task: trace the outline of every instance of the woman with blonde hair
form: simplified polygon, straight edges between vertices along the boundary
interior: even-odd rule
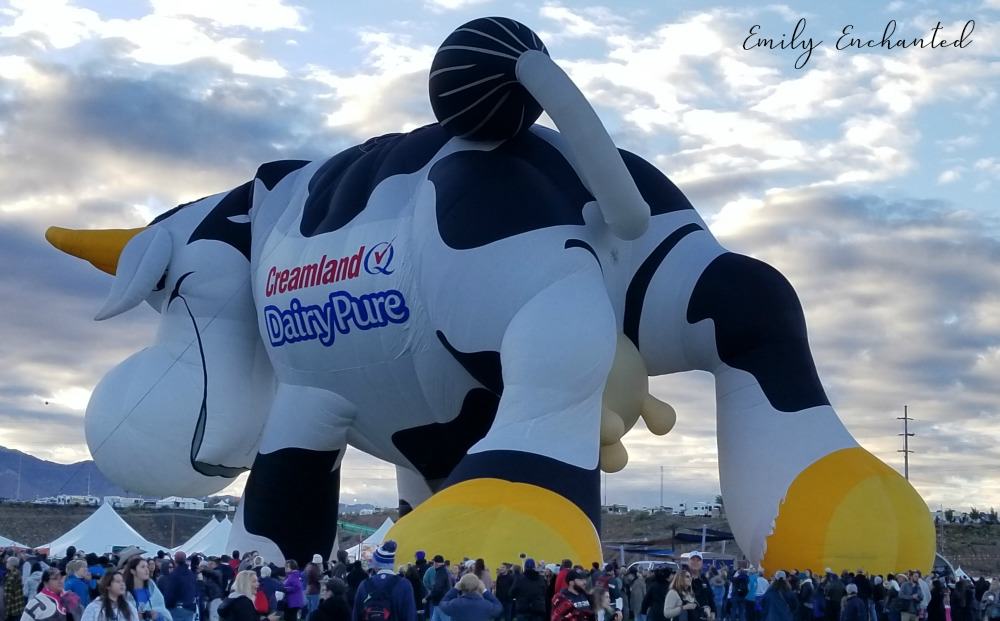
[[[693,592],[691,574],[687,571],[680,571],[675,574],[664,602],[663,614],[666,619],[678,619],[678,621],[695,621],[699,619],[697,602]]]
[[[228,621],[261,621],[264,617],[270,621],[278,621],[280,616],[275,614],[265,617],[259,614],[254,605],[254,601],[259,585],[257,574],[252,569],[240,571],[234,580],[232,590],[228,597],[219,608],[219,617]]]
[[[440,603],[441,612],[453,621],[489,621],[500,615],[503,611],[503,606],[490,591],[486,590],[481,580],[473,573],[466,573],[458,582],[455,587],[448,592]]]

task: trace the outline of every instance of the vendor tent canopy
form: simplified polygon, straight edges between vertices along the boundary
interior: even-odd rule
[[[369,561],[374,552],[383,542],[389,531],[394,524],[391,518],[386,518],[382,525],[373,533],[359,544],[347,550],[348,558],[352,560],[358,560]]]
[[[218,526],[219,521],[212,517],[207,523],[186,541],[171,550],[173,552],[182,551],[189,552],[197,542],[216,527]]]
[[[10,539],[0,535],[0,548],[23,548],[27,549],[29,547]]]
[[[101,554],[113,552],[115,548],[123,548],[129,546],[136,546],[147,552],[155,552],[166,547],[148,541],[124,521],[114,510],[110,504],[104,503],[86,519],[57,539],[38,549],[47,549],[51,558],[63,558],[69,546],[75,546],[78,551]]]
[[[201,537],[196,540],[193,537],[184,547],[178,548],[184,551],[187,555],[198,554],[206,557],[217,556],[221,557],[222,555],[227,554],[227,544],[232,528],[232,521],[227,517],[221,521],[216,522],[212,529],[204,533]]]

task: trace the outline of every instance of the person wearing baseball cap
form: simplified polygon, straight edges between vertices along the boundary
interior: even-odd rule
[[[764,620],[776,620],[791,621],[793,617],[793,611],[798,607],[798,600],[796,594],[792,591],[788,582],[786,571],[777,571],[773,577],[773,581],[761,599],[761,605],[762,613],[760,618]]]
[[[593,621],[595,617],[595,612],[589,597],[586,591],[587,579],[586,573],[573,567],[566,574],[566,587],[556,594],[552,601],[551,621]]]
[[[703,567],[703,553],[697,550],[686,553],[687,562],[685,564],[688,568],[690,572],[692,580],[691,586],[696,600],[703,613],[703,617],[707,619],[714,615],[716,611],[714,597],[710,586],[707,579],[702,575]]]
[[[426,605],[426,619],[434,619],[434,611],[441,601],[451,588],[450,578],[448,569],[445,565],[445,559],[439,553],[432,558],[432,564],[427,569],[424,575],[423,580],[424,589],[428,593],[425,599]]]

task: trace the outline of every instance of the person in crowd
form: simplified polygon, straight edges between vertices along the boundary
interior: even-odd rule
[[[220,606],[218,611],[220,618],[226,621],[261,621],[265,619],[269,621],[279,621],[280,617],[278,614],[262,615],[256,610],[254,603],[259,585],[257,574],[251,569],[239,571],[233,583],[233,588],[226,600]]]
[[[18,621],[22,615],[25,605],[26,599],[24,594],[23,585],[20,572],[20,560],[15,556],[10,556],[5,563],[6,571],[3,582],[4,612],[5,621]]]
[[[697,602],[701,608],[708,608],[708,611],[703,611],[702,617],[708,619],[716,610],[713,593],[707,579],[703,576],[703,556],[701,552],[696,550],[689,553],[687,561],[687,565],[691,580],[691,587]]]
[[[872,604],[872,587],[871,582],[863,569],[858,569],[854,574],[851,580],[858,588],[857,598],[861,600],[865,607],[867,612],[866,621],[872,621],[874,618],[874,608]]]
[[[273,577],[273,572],[270,566],[261,566],[258,584],[258,590],[263,592],[267,598],[268,602],[268,611],[271,613],[278,611],[278,593],[281,592],[284,598],[284,593],[283,586],[280,581]]]
[[[973,596],[972,589],[969,582],[963,578],[958,580],[954,590],[950,594],[951,616],[952,621],[974,621],[973,616]]]
[[[347,586],[345,582],[337,578],[333,578],[323,582],[321,586],[320,603],[316,611],[311,614],[307,621],[351,621],[351,608],[346,599],[347,591]]]
[[[647,582],[646,589],[646,593],[640,605],[640,614],[646,617],[646,621],[664,621],[663,613],[665,600],[670,587],[671,576],[669,568],[664,567],[655,569],[652,576]]]
[[[927,580],[924,579],[920,570],[914,570],[911,575],[915,578],[915,584],[920,591],[921,597],[917,604],[917,613],[919,617],[924,618],[926,617],[926,610],[929,604],[930,596],[930,585]]]
[[[64,582],[64,590],[74,593],[79,599],[79,604],[85,609],[89,604],[91,599],[90,594],[90,577],[85,560],[79,559],[74,559],[64,565],[65,576],[67,576]]]
[[[922,597],[921,591],[917,583],[917,579],[914,573],[910,578],[904,574],[898,574],[897,579],[900,585],[899,594],[897,599],[900,616],[901,621],[916,621],[919,608],[919,603]]]
[[[98,590],[99,596],[87,605],[83,613],[82,621],[139,621],[140,616],[134,606],[130,604],[126,596],[127,586],[123,574],[117,571],[109,571],[104,574],[99,582]]]
[[[126,598],[128,602],[137,612],[139,617],[145,621],[172,621],[172,615],[167,607],[165,599],[156,584],[151,578],[149,572],[149,564],[138,555],[129,560],[123,573],[126,587]]]
[[[43,571],[41,565],[38,561],[33,561],[30,566],[28,577],[24,585],[24,594],[26,598],[29,598],[38,592],[42,579]]]
[[[71,545],[67,547],[65,556],[58,564],[59,568],[67,578],[72,575],[67,569],[68,564],[76,559],[77,554],[77,550],[75,546]]]
[[[797,606],[795,610],[795,617],[796,621],[813,621],[813,598],[815,587],[813,583],[811,571],[807,570],[799,575],[799,581],[796,594]]]
[[[206,612],[209,621],[218,621],[218,609],[221,605],[225,593],[223,587],[221,574],[219,573],[217,559],[209,558],[199,568],[198,584],[201,606]]]
[[[377,570],[376,574],[365,580],[358,588],[354,601],[352,617],[353,621],[416,621],[416,611],[412,588],[408,581],[397,576],[393,571],[395,559],[396,541],[388,540],[373,552],[370,566]]]
[[[306,605],[306,609],[305,616],[307,617],[319,606],[320,586],[320,580],[322,576],[322,569],[323,559],[320,554],[314,554],[311,562],[307,564],[303,573]]]
[[[874,621],[888,621],[886,610],[887,592],[884,580],[882,576],[874,576],[872,579],[872,597],[876,616]]]
[[[502,605],[477,576],[475,566],[473,571],[463,575],[454,588],[449,591],[440,603],[440,608],[443,614],[454,621],[489,621],[503,613]]]
[[[567,578],[568,574],[573,568],[573,562],[569,559],[564,559],[561,564],[559,570],[556,575],[554,586],[555,593],[558,593],[567,587]]]
[[[933,580],[931,587],[931,596],[927,611],[927,621],[947,621],[946,618],[944,603],[944,596],[946,587],[941,580]]]
[[[445,559],[440,555],[433,556],[433,564],[427,571],[423,579],[423,585],[426,590],[427,613],[431,619],[434,619],[433,612],[450,589],[450,580],[448,570],[445,564]]]
[[[774,578],[761,601],[761,621],[794,621],[794,616],[797,609],[798,601],[797,596],[792,591],[789,585],[786,572],[780,570],[774,574]]]
[[[87,553],[85,556],[89,572],[93,580],[98,581],[103,577],[105,571],[103,563],[96,553]]]
[[[231,557],[227,560],[227,564],[229,565],[233,572],[235,578],[235,573],[238,572],[241,557],[239,550],[234,550]]]
[[[524,570],[519,577],[515,580],[510,593],[513,604],[513,611],[517,621],[545,621],[547,610],[546,602],[551,600],[551,598],[546,599],[549,585],[545,578],[537,571],[535,560],[527,557],[524,561]]]
[[[337,561],[331,572],[331,577],[346,581],[347,576],[350,569],[350,565],[348,559],[348,555],[346,550],[338,550],[336,555]],[[421,571],[421,577],[423,575]],[[424,563],[426,566],[426,561]]]
[[[186,554],[179,550],[174,556],[174,569],[163,578],[161,588],[166,607],[173,621],[192,621],[197,610],[197,578],[188,565]]]
[[[285,578],[284,582],[285,598],[285,608],[284,617],[286,621],[297,621],[300,611],[306,604],[304,588],[301,573],[295,560],[287,560],[285,567]]]
[[[708,587],[711,591],[714,604],[714,609],[720,619],[723,615],[725,594],[726,588],[726,581],[723,573],[717,569],[713,568],[709,573],[707,580]]]
[[[64,585],[64,578],[62,572],[57,567],[50,567],[42,572],[38,592],[32,595],[26,602],[20,618],[21,621],[67,621],[67,611],[62,596]]]
[[[728,597],[729,621],[746,621],[748,617],[746,604],[749,593],[749,575],[746,569],[741,568],[734,572],[730,581],[728,589]]]
[[[597,586],[592,589],[591,596],[591,603],[595,612],[595,621],[622,621],[623,615],[621,611],[616,608],[612,602],[610,591],[603,587]]]
[[[689,621],[707,621],[708,617],[702,616],[704,610],[698,603],[691,585],[692,579],[689,570],[680,569],[674,576],[664,602],[663,609],[663,617],[668,620]]]
[[[494,584],[489,569],[485,566],[485,562],[483,558],[478,558],[474,561],[473,572],[476,576],[483,584],[485,589],[492,592],[494,591]]]
[[[841,610],[841,603],[845,595],[845,585],[841,578],[828,567],[826,570],[826,577],[823,587],[825,599],[824,604],[825,615],[827,621],[839,621]]]
[[[349,604],[353,605],[357,591],[361,585],[368,577],[362,566],[361,560],[357,560],[352,563],[347,576],[348,591],[347,595]],[[425,620],[430,618],[428,615]]]
[[[625,594],[628,600],[629,618],[635,621],[645,621],[645,615],[642,611],[642,603],[645,598],[647,580],[649,576],[647,572],[640,574],[637,567],[632,566],[628,571],[623,582],[624,586]]]
[[[424,600],[426,596],[418,568],[413,564],[405,566],[401,574],[404,578],[410,582],[414,597],[414,603],[418,612],[424,608]]]
[[[503,607],[503,611],[501,616],[503,621],[511,621],[513,614],[513,598],[511,594],[514,583],[514,578],[512,570],[509,563],[501,563],[497,569],[497,575],[494,584],[494,593]]]
[[[867,606],[864,601],[860,598],[858,585],[854,583],[850,583],[845,586],[845,597],[841,609],[840,621],[868,621],[869,617],[869,611]]]
[[[550,621],[594,621],[596,617],[592,604],[586,591],[587,575],[581,569],[571,568],[564,573],[560,571],[560,575],[564,575],[566,586],[553,597]]]

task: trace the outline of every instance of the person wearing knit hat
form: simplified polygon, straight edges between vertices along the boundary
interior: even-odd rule
[[[397,545],[395,541],[389,540],[380,545],[372,555],[370,566],[378,570],[376,574],[367,579],[359,585],[354,602],[352,621],[363,621],[374,618],[390,619],[394,621],[417,621],[416,608],[413,588],[410,581],[395,574],[394,568]]]

